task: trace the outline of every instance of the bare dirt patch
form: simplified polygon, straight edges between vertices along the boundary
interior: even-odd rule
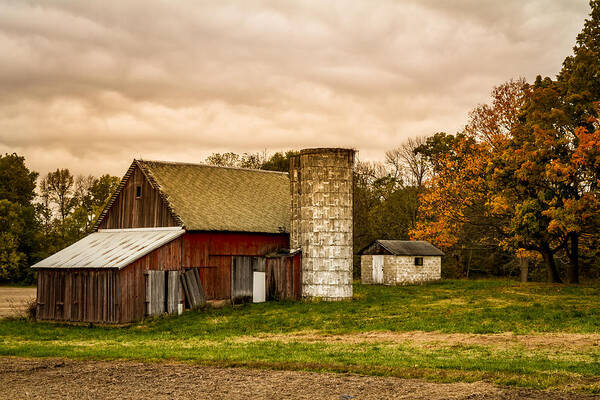
[[[600,347],[600,334],[545,333],[522,335],[516,335],[510,332],[499,334],[471,334],[412,331],[408,332],[372,332],[345,334],[321,334],[317,332],[305,332],[277,335],[266,334],[254,337],[246,337],[240,338],[241,341],[276,340],[288,342],[292,341],[309,342],[344,343],[354,344],[359,343],[412,343],[433,346],[440,343],[445,346],[462,345],[479,345],[499,347],[504,348],[516,346],[523,346],[529,348],[558,348],[564,350],[579,350],[594,347]]]
[[[551,400],[590,399],[600,399],[600,397],[568,393],[505,388],[482,382],[441,384],[411,379],[365,376],[350,374],[318,373],[237,368],[221,368],[169,363],[141,363],[122,361],[78,361],[55,359],[0,358],[0,399],[101,399],[108,398],[131,399],[147,398],[158,399],[350,399],[461,399],[547,399]]]
[[[36,297],[36,287],[0,287],[0,318],[4,317],[15,316],[16,314],[23,313],[25,308],[26,302],[31,299]]]

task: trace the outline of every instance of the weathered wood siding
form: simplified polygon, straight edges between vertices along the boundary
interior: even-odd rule
[[[38,269],[37,293],[38,311],[38,318],[44,320],[74,321],[108,323],[124,323],[143,319],[145,312],[145,282],[144,271],[149,270],[179,270],[181,265],[181,247],[182,239],[178,238],[153,251],[121,270],[111,269]]]
[[[182,238],[178,238],[155,250],[134,262],[120,271],[121,315],[121,322],[129,322],[143,319],[146,311],[145,280],[144,272],[148,270],[179,270],[181,267],[181,250]]]
[[[119,294],[119,278],[117,270],[81,269],[77,270],[69,269],[46,269],[38,271],[37,290],[37,318],[41,320],[75,321],[88,322],[117,323],[120,319],[120,310],[118,302]]]
[[[266,260],[266,296],[267,300],[295,300],[301,298],[301,254],[297,254],[293,256],[269,257]]]
[[[289,234],[265,234],[218,232],[188,232],[183,236],[182,245],[182,260],[184,268],[199,268],[200,277],[207,300],[231,298],[231,270],[232,256],[263,256],[280,248],[287,248],[289,244]]]
[[[232,256],[231,272],[231,298],[234,303],[248,302],[252,300],[253,290],[253,277],[254,265],[257,264],[257,257],[241,256]]]
[[[98,228],[105,229],[139,228],[152,227],[160,227],[179,226],[157,192],[146,178],[140,168],[136,166],[127,178],[127,180],[121,192],[115,200],[100,224]],[[136,187],[141,185],[141,196],[136,198]]]

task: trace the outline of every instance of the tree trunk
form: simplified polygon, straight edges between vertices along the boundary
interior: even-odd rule
[[[470,249],[469,254],[468,260],[467,262],[466,277],[469,278],[470,268],[472,256],[472,249]]]
[[[546,267],[547,275],[547,282],[552,283],[562,283],[562,280],[561,280],[557,270],[552,251],[551,250],[549,244],[545,243],[542,243],[541,248],[541,253]]]
[[[520,274],[521,282],[527,282],[528,280],[528,259],[524,257],[519,257]]]
[[[579,233],[570,233],[570,249],[567,253],[569,258],[569,264],[567,270],[567,279],[569,283],[579,283],[579,247],[578,249],[579,241]]]

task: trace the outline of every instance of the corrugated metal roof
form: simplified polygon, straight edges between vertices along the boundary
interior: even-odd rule
[[[100,268],[121,269],[154,250],[184,234],[184,230],[179,227],[170,227],[168,228],[145,228],[123,229],[101,229],[89,235],[75,243],[43,260],[32,266],[32,268]]]
[[[370,248],[373,244],[377,243],[393,255],[410,256],[442,256],[445,254],[436,247],[426,241],[416,241],[394,240],[377,240],[362,251],[361,253]],[[368,254],[366,251],[364,254]]]
[[[290,204],[291,198],[289,177],[287,173],[251,169],[224,167],[201,164],[155,161],[135,160],[154,186],[162,193],[167,204],[183,224],[187,230],[254,232],[270,233],[289,232],[290,218]]]

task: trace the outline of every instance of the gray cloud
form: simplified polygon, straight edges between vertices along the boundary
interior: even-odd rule
[[[391,1],[223,1],[219,2],[115,1],[93,2],[67,1],[28,2],[0,1],[0,151],[23,153],[31,167],[43,173],[63,165],[78,173],[122,173],[132,157],[198,161],[213,151],[249,152],[315,146],[351,146],[360,149],[361,158],[381,158],[385,150],[400,143],[405,137],[461,129],[469,110],[486,99],[491,87],[515,76],[555,75],[569,52],[589,10],[587,0],[478,1],[474,0],[438,1],[433,0]]]

